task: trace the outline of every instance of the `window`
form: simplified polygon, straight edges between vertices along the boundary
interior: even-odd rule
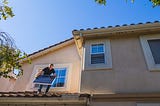
[[[105,53],[104,50],[105,52],[104,48],[104,44],[92,44],[91,47],[91,64],[104,64],[105,62]]]
[[[111,52],[110,39],[94,39],[92,40],[86,40],[84,45],[83,52],[84,55],[82,57],[82,62],[83,62],[82,66],[83,70],[93,71],[98,70],[111,70],[112,68],[112,59]]]
[[[157,71],[158,69],[160,72],[160,35],[154,35],[150,36],[141,36],[140,38],[142,46],[144,53],[145,58],[147,63],[148,69],[149,67],[149,70]]]
[[[66,73],[67,69],[65,68],[55,68],[56,78],[52,83],[51,87],[53,88],[58,87],[65,87],[66,81]],[[34,88],[35,87],[39,87],[39,84],[35,84]],[[48,87],[46,86],[44,85],[44,87]]]
[[[155,64],[160,64],[160,39],[157,39],[153,40],[148,40],[148,43],[151,50],[152,54]]]
[[[72,64],[71,63],[67,63],[65,64],[54,64],[54,68],[57,75],[56,80],[55,78],[55,82],[52,82],[52,85],[50,90],[53,91],[51,90],[56,91],[67,91],[71,88],[70,87],[71,80],[70,80],[72,68]],[[32,74],[30,80],[27,85],[26,90],[37,90],[37,89],[39,86],[39,84],[36,84],[32,82],[35,80],[35,76],[38,72],[39,71],[48,66],[48,64],[39,64],[41,65],[36,65],[34,66]],[[45,89],[45,86],[42,88]]]
[[[66,73],[67,69],[65,68],[56,68],[55,71],[57,76],[55,80],[52,84],[52,87],[64,87],[66,82]]]

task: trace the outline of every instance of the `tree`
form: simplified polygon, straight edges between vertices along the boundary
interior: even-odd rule
[[[20,61],[25,58],[27,58],[30,64],[30,60],[28,58],[26,53],[21,51],[21,50],[17,48],[14,42],[14,41],[9,34],[8,34],[4,32],[0,32],[0,77],[10,78],[14,78],[13,77],[11,73],[12,72],[16,69],[20,70],[19,71],[18,75],[16,76],[19,76],[23,74],[22,65]],[[5,20],[9,17],[13,17],[14,15],[11,7],[8,6],[8,0],[1,0],[0,5],[0,20],[4,19]]]
[[[5,20],[9,17],[13,17],[14,15],[14,14],[11,7],[8,6],[8,0],[1,0],[0,5],[1,3],[0,8],[0,20],[3,19]]]
[[[9,35],[4,32],[0,32],[0,77],[11,78],[13,77],[11,73],[12,72],[14,72],[12,71],[16,69],[20,70],[18,75],[16,76],[19,76],[23,74],[22,65],[20,61],[25,58],[27,58],[27,55],[23,52],[22,52],[18,49],[17,48],[13,40]]]
[[[28,57],[27,56],[24,52],[23,52],[18,49],[15,44],[13,39],[9,36],[10,35],[4,32],[0,32],[0,77],[11,78],[13,77],[11,73],[13,71],[16,69],[20,70],[18,75],[16,76],[19,76],[23,74],[23,71],[21,67],[22,65],[20,61],[21,60]],[[8,6],[8,0],[1,0],[0,5],[1,3],[0,8],[0,20],[4,19],[5,20],[10,17],[13,17],[14,15],[11,7]]]
[[[151,3],[152,1],[153,7],[158,6],[160,6],[160,0],[149,0]],[[106,5],[106,0],[95,0],[95,2],[100,3],[98,4]],[[134,0],[131,0],[131,2],[134,2]],[[125,0],[127,1],[129,0]]]

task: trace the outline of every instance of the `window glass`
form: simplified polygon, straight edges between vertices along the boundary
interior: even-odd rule
[[[92,44],[91,48],[91,52],[94,53],[100,53],[104,52],[104,44]]]
[[[148,40],[148,43],[152,53],[152,55],[154,59],[155,64],[160,64],[160,39],[155,39],[153,40]]]
[[[92,53],[97,53],[97,47],[96,46],[92,46]]]
[[[66,79],[66,68],[56,68],[55,71],[56,72],[56,76],[57,76],[55,80],[52,84],[52,87],[64,87]]]
[[[104,52],[104,48],[103,44],[99,44],[98,47],[98,52]]]
[[[105,62],[104,49],[104,44],[92,44],[91,47],[91,64],[102,64],[100,63],[104,64]]]

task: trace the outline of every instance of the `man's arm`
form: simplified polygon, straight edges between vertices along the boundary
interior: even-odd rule
[[[56,74],[54,68],[53,71],[53,76],[56,77]]]
[[[36,73],[35,78],[40,77],[38,76],[42,75],[43,70],[39,70],[37,74]]]

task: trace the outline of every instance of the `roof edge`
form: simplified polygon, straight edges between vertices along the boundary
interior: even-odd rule
[[[74,43],[74,41],[73,37],[70,38],[55,44],[47,47],[39,50],[28,55],[29,56],[21,61],[23,62],[27,61],[27,58],[32,59],[33,59],[42,55],[46,54],[51,51],[56,50],[61,47],[69,45]]]
[[[72,32],[73,35],[79,34],[81,32],[87,32],[96,31],[101,30],[99,31],[108,30],[119,29],[124,28],[133,27],[131,28],[135,27],[147,25],[160,24],[160,21],[155,21],[153,22],[148,22],[144,23],[132,24],[134,23],[127,25],[128,24],[119,25],[111,26],[103,27],[97,28],[99,27],[91,28],[82,29],[78,30],[74,29]]]

